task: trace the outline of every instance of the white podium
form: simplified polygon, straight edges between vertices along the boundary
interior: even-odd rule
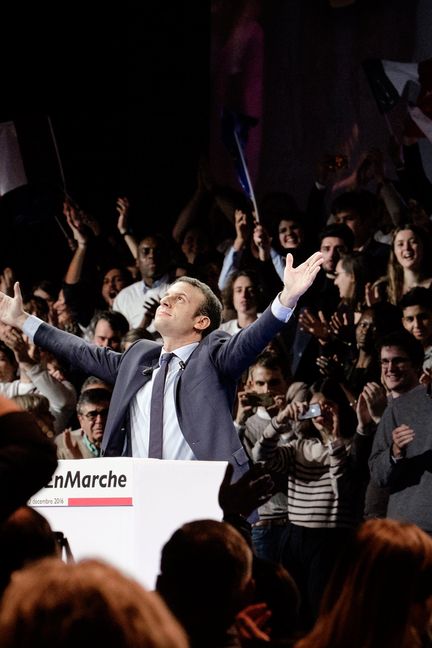
[[[134,459],[125,457],[76,460],[60,460],[58,468],[50,483],[30,499],[29,504],[47,518],[54,531],[62,531],[68,540],[75,559],[95,557],[108,561],[136,579],[149,589],[154,588],[159,566],[161,548],[176,529],[186,522],[204,518],[222,520],[222,512],[218,504],[218,492],[226,467],[226,462],[176,461],[147,459]]]

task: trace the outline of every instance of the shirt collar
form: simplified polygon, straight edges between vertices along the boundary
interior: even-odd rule
[[[82,436],[83,441],[86,446],[95,457],[99,457],[100,455],[100,449],[95,446],[88,438],[85,432]]]
[[[166,274],[161,277],[157,279],[154,280],[152,286],[147,286],[144,281],[145,280],[142,280],[142,284],[144,293],[150,290],[159,288],[163,285],[166,285],[170,283],[169,276],[170,275]]]
[[[178,348],[173,351],[174,355],[176,356],[185,363],[187,361],[194,350],[199,344],[199,342],[195,342],[183,346]],[[162,351],[161,355],[167,351],[162,347]]]

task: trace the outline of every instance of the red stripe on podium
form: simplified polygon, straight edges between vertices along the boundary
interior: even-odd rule
[[[132,497],[117,498],[68,498],[68,506],[72,507],[99,506],[132,506],[133,502]]]

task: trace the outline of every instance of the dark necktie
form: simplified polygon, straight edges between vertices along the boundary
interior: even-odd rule
[[[149,458],[153,458],[162,459],[163,431],[163,417],[164,395],[165,385],[168,367],[170,361],[175,354],[173,353],[163,353],[160,358],[160,368],[154,380],[151,398],[150,413]]]

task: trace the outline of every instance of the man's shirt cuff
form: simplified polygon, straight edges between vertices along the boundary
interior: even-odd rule
[[[271,308],[273,315],[279,320],[285,323],[288,322],[294,310],[285,306],[281,303],[278,295],[272,303]]]
[[[31,342],[33,342],[34,337],[38,329],[43,322],[40,318],[35,316],[31,315],[25,320],[23,327],[23,333],[30,338]]]

